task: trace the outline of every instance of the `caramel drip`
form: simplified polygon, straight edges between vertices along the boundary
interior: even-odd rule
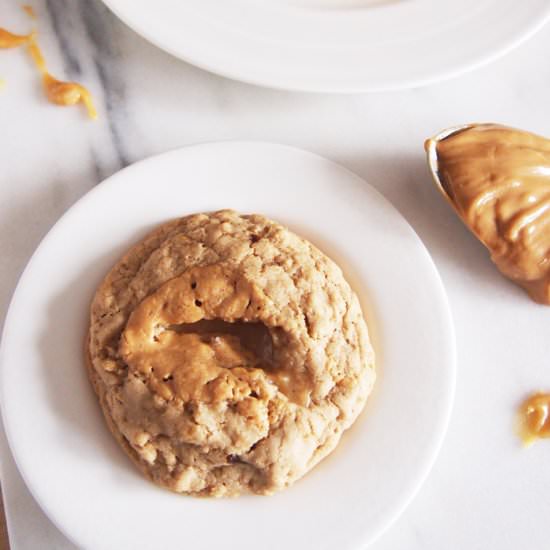
[[[0,49],[8,49],[17,47],[23,45],[27,43],[31,37],[31,34],[27,35],[20,35],[12,33],[6,30],[7,29],[0,28]]]
[[[437,178],[445,194],[463,221],[491,252],[492,259],[503,274],[525,288],[533,299],[542,303],[550,304],[550,141],[530,133],[497,125],[470,125],[439,140],[428,140],[426,147],[429,151],[435,144],[437,156]]]
[[[42,77],[42,84],[48,101],[57,105],[66,106],[71,106],[76,104],[82,102],[86,108],[90,118],[96,119],[97,115],[90,92],[83,86],[74,82],[64,82],[55,78],[48,72],[45,60],[36,38],[36,32],[25,35],[20,35],[14,34],[4,29],[0,28],[0,48],[4,49],[13,48],[27,44],[28,51]],[[33,8],[26,4],[23,8],[31,17],[35,18],[35,14]]]
[[[546,393],[535,393],[526,399],[520,406],[519,411],[520,437],[521,436],[526,445],[531,445],[537,438],[550,438],[550,394]]]
[[[35,37],[32,35],[28,42],[28,50],[37,68],[41,72],[43,86],[47,99],[52,103],[63,106],[71,106],[81,102],[85,105],[89,116],[93,119],[97,119],[97,113],[94,106],[90,92],[86,88],[79,84],[74,82],[64,82],[55,78],[48,72],[45,60],[37,42]]]

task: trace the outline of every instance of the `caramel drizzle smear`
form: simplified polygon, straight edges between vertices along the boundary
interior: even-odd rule
[[[12,33],[6,30],[7,29],[0,28],[0,49],[8,49],[17,47],[26,44],[30,40],[31,35],[20,35]]]
[[[43,54],[39,46],[36,35],[36,31],[26,35],[18,35],[10,32],[0,27],[0,48],[7,49],[27,45],[27,50],[31,57],[42,78],[42,83],[45,94],[48,101],[54,104],[62,106],[71,106],[82,102],[87,111],[90,118],[97,119],[97,112],[94,106],[91,94],[85,87],[75,82],[66,82],[58,80],[49,73]],[[22,7],[26,13],[33,18],[37,18],[31,5],[26,5]]]
[[[42,76],[43,87],[48,100],[52,103],[63,106],[70,106],[82,102],[86,107],[89,117],[93,119],[97,119],[97,113],[94,106],[90,92],[80,84],[73,82],[64,82],[55,78],[48,72],[45,60],[34,35],[32,35],[28,42],[28,50],[37,68]]]

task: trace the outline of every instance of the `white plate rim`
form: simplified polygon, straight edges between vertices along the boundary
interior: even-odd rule
[[[170,40],[151,32],[143,22],[135,19],[126,9],[126,0],[102,0],[112,13],[133,30],[152,44],[173,56],[213,74],[217,74],[229,79],[276,90],[312,93],[345,94],[391,91],[423,87],[442,81],[456,78],[468,72],[477,70],[503,57],[534,36],[550,19],[550,5],[541,7],[539,18],[532,21],[509,36],[503,37],[498,44],[486,51],[479,51],[475,58],[446,67],[439,67],[417,77],[384,79],[361,78],[351,83],[326,82],[304,77],[287,77],[287,81],[281,81],[268,74],[255,74],[227,61],[217,62],[214,57],[203,53],[190,52],[191,47],[184,50],[173,45]]]
[[[9,447],[20,474],[33,497],[50,520],[70,541],[77,545],[82,544],[49,508],[36,491],[25,471],[21,466],[14,435],[9,420],[9,413],[6,407],[6,369],[4,357],[4,344],[13,312],[17,306],[18,297],[23,291],[28,274],[33,271],[33,266],[39,253],[48,243],[56,237],[56,229],[76,211],[98,193],[103,193],[108,187],[120,185],[118,179],[123,179],[146,164],[151,164],[182,155],[191,150],[222,147],[249,147],[272,148],[294,154],[298,154],[327,163],[367,186],[370,192],[394,211],[416,240],[427,264],[432,271],[434,288],[444,312],[442,334],[447,340],[448,354],[444,362],[448,376],[443,391],[446,396],[445,406],[440,412],[434,434],[431,441],[431,453],[429,458],[419,467],[414,484],[386,522],[364,544],[369,545],[375,541],[396,521],[420,490],[436,461],[445,438],[453,408],[456,386],[456,345],[454,325],[448,299],[442,282],[434,262],[421,240],[405,218],[399,212],[382,194],[350,170],[332,161],[314,153],[286,145],[261,141],[228,140],[224,141],[200,143],[179,148],[144,159],[122,169],[95,186],[72,205],[55,223],[43,238],[32,255],[21,275],[9,305],[5,320],[0,342],[0,410]]]

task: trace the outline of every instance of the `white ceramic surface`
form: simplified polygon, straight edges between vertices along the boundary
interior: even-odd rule
[[[546,0],[397,0],[157,0],[103,0],[111,9],[133,29],[161,48],[200,67],[235,79],[276,88],[323,92],[355,92],[414,87],[456,75],[484,64],[505,53],[538,30],[550,15],[550,4]]]
[[[155,157],[123,170],[87,194],[60,219],[33,255],[17,287],[5,324],[1,352],[1,399],[4,424],[13,454],[31,492],[57,526],[83,548],[167,548],[182,540],[195,549],[257,550],[260,539],[264,550],[287,548],[314,549],[355,549],[377,537],[400,513],[424,480],[438,452],[448,422],[454,387],[454,335],[444,290],[432,261],[418,237],[397,211],[368,184],[342,167],[315,155],[283,146],[257,143],[231,142],[190,147]],[[154,225],[180,214],[231,206],[243,212],[259,211],[290,225],[339,261],[362,298],[378,356],[379,378],[366,410],[332,455],[295,486],[271,498],[243,497],[237,500],[192,499],[162,491],[140,477],[107,431],[85,374],[82,356],[88,306],[95,287],[122,251]]]

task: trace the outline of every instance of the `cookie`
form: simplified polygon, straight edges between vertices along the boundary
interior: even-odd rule
[[[193,215],[163,224],[133,248],[112,268],[93,298],[86,356],[89,374],[111,432],[143,473],[157,484],[180,493],[213,496],[233,496],[243,493],[270,494],[291,485],[330,453],[363,408],[375,381],[374,356],[359,303],[338,266],[310,243],[275,222],[259,215],[242,215],[228,210]]]

